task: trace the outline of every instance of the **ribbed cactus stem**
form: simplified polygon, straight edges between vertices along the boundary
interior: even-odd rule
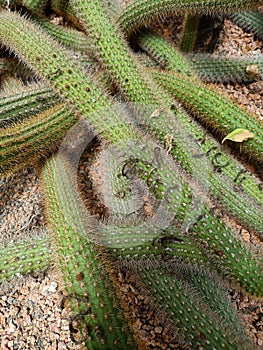
[[[186,109],[191,112],[204,124],[219,136],[221,140],[228,134],[238,128],[243,128],[248,130],[255,136],[242,144],[241,151],[247,158],[257,164],[260,169],[263,164],[263,144],[262,123],[248,111],[244,109],[223,95],[208,87],[194,79],[192,79],[181,74],[169,74],[161,72],[154,73],[155,77],[169,93],[179,100]]]
[[[15,122],[21,122],[32,116],[36,115],[42,112],[49,107],[53,106],[59,103],[59,97],[51,90],[45,87],[40,85],[36,85],[32,84],[32,85],[26,88],[16,87],[8,90],[5,88],[0,96],[0,128],[8,127],[13,126]]]
[[[41,236],[42,235],[34,237],[21,239],[13,241],[0,245],[0,283],[7,281],[14,277],[20,277],[24,275],[45,271],[52,263],[52,257],[51,250],[49,242],[49,238],[45,235]]]
[[[262,56],[242,57],[236,57],[230,58],[218,57],[212,56],[208,54],[197,54],[186,56],[193,70],[195,70],[200,79],[206,82],[238,83],[248,83],[259,80],[263,80],[263,60]]]
[[[178,340],[181,345],[193,349],[198,349],[217,350],[218,348],[236,350],[242,349],[244,350],[253,349],[253,345],[244,335],[242,328],[236,329],[231,322],[234,319],[230,313],[230,318],[221,317],[222,308],[224,308],[228,301],[218,291],[219,286],[217,285],[217,293],[211,295],[210,300],[214,299],[214,303],[212,307],[206,300],[206,292],[197,289],[190,283],[185,280],[175,268],[171,271],[168,267],[168,272],[162,264],[148,267],[146,262],[146,267],[135,265],[137,267],[135,272],[139,279],[136,285],[142,294],[151,297],[152,305],[168,325],[172,333]],[[223,301],[223,305],[218,304]],[[232,313],[235,318],[234,313],[232,309]],[[209,290],[210,283],[207,287]],[[213,289],[213,284],[210,288]],[[228,308],[228,315],[230,311]]]
[[[263,39],[263,16],[262,12],[258,11],[247,11],[241,12],[239,11],[230,15],[229,16],[230,20],[242,28],[246,31],[253,34],[261,40]]]
[[[111,23],[107,12],[103,6],[102,2],[98,0],[87,1],[77,0],[69,2],[71,3],[86,31],[89,34],[98,58],[101,63],[107,70],[119,88],[123,93],[130,100],[145,104],[157,104],[158,101],[153,92],[149,87],[149,84],[135,57],[130,51],[122,34],[116,25]]]
[[[195,76],[195,73],[184,55],[178,49],[173,43],[161,37],[152,31],[148,30],[145,30],[136,37],[136,41],[141,48],[156,61],[158,62],[161,67],[170,70],[174,70],[178,72],[182,72],[187,75]]]
[[[38,161],[41,158],[50,154],[52,150],[56,150],[59,144],[69,129],[73,126],[77,119],[75,115],[67,108],[61,104],[54,106],[38,115],[23,122],[17,123],[15,126],[9,127],[0,131],[0,175],[3,176],[8,174],[14,170],[22,167],[30,163]]]
[[[218,1],[210,0],[201,1],[197,0],[169,0],[165,1],[159,0],[136,0],[129,3],[121,9],[116,19],[123,31],[128,35],[139,29],[141,27],[145,26],[157,18],[163,18],[179,12],[186,11],[194,13],[202,13],[206,14],[215,12],[218,13],[226,13],[238,11],[242,10],[255,8],[261,4],[261,1],[249,0],[222,0]]]
[[[46,200],[46,211],[51,232],[52,246],[54,253],[57,257],[66,295],[70,302],[70,306],[74,314],[74,318],[83,334],[88,349],[110,349],[132,349],[136,348],[132,340],[127,322],[120,313],[120,307],[113,284],[114,277],[110,278],[109,272],[112,268],[111,259],[101,247],[89,241],[78,232],[79,222],[79,208],[74,200],[76,184],[71,176],[70,165],[66,160],[59,156],[51,159],[46,163],[42,173],[42,186]],[[95,234],[91,220],[86,213],[85,227],[87,235]],[[70,219],[67,218],[67,212],[63,209],[69,204],[71,209]]]
[[[185,16],[183,23],[183,28],[180,36],[180,40],[178,45],[180,50],[185,53],[193,52],[194,50],[195,45],[197,37],[200,20],[200,15],[193,14],[189,13],[186,13]]]

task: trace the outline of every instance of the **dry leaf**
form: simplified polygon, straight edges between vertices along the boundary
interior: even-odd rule
[[[236,142],[241,142],[246,141],[246,140],[254,137],[254,134],[250,132],[250,131],[246,129],[239,128],[237,129],[236,129],[230,133],[222,140],[222,144],[223,144],[225,140],[230,140]]]
[[[246,67],[246,71],[248,74],[254,78],[258,79],[259,75],[259,73],[258,66],[255,64],[250,64],[252,65],[249,65]]]

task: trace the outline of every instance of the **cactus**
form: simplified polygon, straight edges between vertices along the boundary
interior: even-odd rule
[[[125,136],[125,132],[128,136],[130,134],[134,138],[136,134],[131,134],[131,131],[128,131],[124,126],[124,128],[119,125],[122,123],[115,118],[121,118],[120,114],[118,117],[115,111],[114,119],[111,118],[112,122],[112,126],[109,130],[103,130],[105,137],[107,137],[107,140],[114,142],[118,141],[119,143]],[[67,88],[63,82],[63,72],[59,70],[59,73],[54,75],[48,75],[49,79],[55,83],[63,93],[63,94],[69,98],[69,101],[73,102],[71,96],[74,96],[75,91]],[[184,217],[185,210],[190,207],[191,203],[191,198],[193,194],[185,187],[184,197],[182,204],[187,207],[183,209],[178,208],[178,212],[179,212],[181,216],[180,220],[182,220]],[[83,108],[83,104],[79,101],[79,97],[78,100],[74,101],[78,111],[83,111],[88,117],[92,118],[92,121],[95,121],[95,125],[101,129],[105,126],[103,125],[99,125],[97,120],[96,113],[94,118],[93,114],[87,115],[87,110]],[[173,194],[176,199],[176,193],[178,190],[180,193],[180,186],[176,192],[176,190],[174,187],[174,182],[169,179],[167,182],[167,180],[169,176],[168,174],[164,176],[169,189],[170,186],[169,196]],[[244,282],[244,284],[253,294],[255,289],[252,282],[251,286],[249,280],[248,284]],[[29,56],[30,60],[31,53],[27,47],[27,52],[21,45],[20,47],[23,53],[24,50],[24,55]],[[52,58],[53,56],[54,61],[57,61],[59,57],[59,53],[55,54],[53,50]],[[42,68],[40,64],[38,58],[34,63],[38,68],[43,70],[43,66]],[[217,226],[217,224],[214,224],[214,220],[211,216],[210,220],[212,226]],[[205,215],[206,221],[211,215],[207,211]],[[108,111],[107,109],[106,113],[110,113],[110,115],[113,115],[114,109]],[[231,259],[226,263],[230,263],[236,264],[235,260]],[[234,278],[238,278],[237,280],[242,284],[243,284],[237,275],[233,274]],[[52,50],[46,47],[45,52],[48,56],[48,52]],[[106,102],[105,97],[103,100],[103,95],[100,95],[100,100]],[[178,205],[173,200],[172,202],[177,210]],[[32,24],[32,30],[30,30],[30,35],[32,36],[34,32]],[[12,37],[16,36],[14,32],[9,32]],[[13,18],[8,14],[9,22],[10,25],[12,21],[9,17]],[[210,252],[215,252],[214,248],[210,247]],[[200,232],[203,236],[203,230],[200,225]],[[67,61],[68,60],[64,59],[64,68],[66,65]],[[94,89],[93,92],[94,94],[98,94],[97,90]],[[71,65],[71,69],[76,69],[72,63]],[[144,163],[140,163],[139,166],[143,167]],[[162,169],[165,170],[169,173],[170,169]],[[38,40],[44,40],[38,36]],[[19,31],[18,23],[16,27]],[[91,106],[87,105],[85,106],[89,108]],[[6,31],[6,25],[5,28],[2,29]],[[16,40],[20,40],[20,38],[16,38]],[[95,108],[95,104],[94,102],[93,108]],[[48,41],[47,37],[44,38]],[[144,143],[143,139],[141,143]],[[15,21],[15,16],[14,18],[14,23]],[[115,126],[113,129],[113,124]],[[213,244],[218,245],[213,242]],[[42,47],[42,51],[44,51]],[[160,198],[162,198],[162,194],[161,196]],[[24,31],[25,34],[25,28]],[[59,87],[62,86],[62,88]],[[162,191],[162,189],[159,190]],[[126,137],[127,140],[127,135]],[[137,138],[138,140],[138,135]],[[172,212],[173,214],[173,209]]]
[[[183,104],[186,109],[193,112],[200,120],[212,130],[218,134],[221,140],[229,133],[240,127],[247,129],[253,133],[254,137],[242,145],[242,153],[249,159],[254,161],[258,166],[260,170],[263,164],[262,123],[233,102],[232,103],[224,96],[204,86],[199,82],[185,76],[173,74],[166,74],[156,72],[155,76],[162,85],[164,87]]]
[[[200,22],[200,18],[201,19],[199,15],[192,15],[188,12],[185,16],[183,24],[183,29],[180,37],[179,48],[181,51],[186,53],[193,52],[197,37],[198,30]]]
[[[238,324],[237,317],[229,307],[228,303],[222,292],[218,283],[213,280],[210,282],[207,274],[203,270],[203,276],[201,270],[194,272],[185,267],[185,272],[180,273],[180,268],[163,266],[161,262],[152,266],[147,262],[138,266],[135,262],[135,284],[142,294],[150,297],[153,305],[159,312],[161,317],[169,326],[170,332],[179,339],[180,345],[193,349],[214,349],[222,348],[247,350],[254,348],[244,334],[242,329]],[[199,283],[197,287],[195,282],[189,278],[190,273],[195,273]],[[233,326],[233,317],[236,318],[234,329]],[[214,287],[216,293],[211,293]],[[184,277],[188,272],[188,278]],[[170,298],[165,297],[170,294]]]
[[[229,83],[227,82],[247,83],[263,79],[263,62],[261,56],[251,57],[241,57],[227,58],[206,54],[193,54],[183,55],[174,44],[156,34],[152,31],[143,30],[136,38],[137,44],[156,61],[157,61],[160,67],[169,70],[174,70],[177,72],[182,72],[189,76],[197,76],[205,82],[216,82]]]
[[[263,76],[263,61],[261,56],[252,57],[230,58],[227,59],[223,57],[213,57],[207,54],[201,54],[199,55],[190,55],[187,57],[192,67],[196,72],[199,78],[205,82],[209,82],[214,83],[214,82],[231,83],[250,83],[254,81],[262,80]]]
[[[140,66],[136,61],[132,59],[131,55],[122,43],[122,37],[120,33],[114,36],[115,27],[108,24],[107,28],[101,27],[96,16],[103,14],[104,12],[98,2],[89,2],[89,5],[84,2],[73,1],[72,6],[79,15],[82,20],[83,25],[90,34],[94,33],[93,37],[100,36],[98,44],[94,43],[97,47],[99,58],[114,77],[119,88],[124,90],[124,92],[131,101],[139,103],[143,100],[156,104],[162,95],[152,94],[151,79],[146,74],[142,75],[142,79],[138,80],[138,74],[141,70]],[[168,118],[164,112],[162,118],[163,124],[157,127],[163,134],[163,129],[165,125],[169,125],[166,135],[171,134],[174,139],[178,138],[178,127],[172,128],[171,123]],[[251,227],[261,234],[262,228],[260,222],[261,210],[258,210],[258,214],[254,219],[242,220],[250,224],[254,222]],[[150,129],[156,128],[158,121],[146,120],[147,114],[144,119],[139,121],[143,123],[146,122]],[[247,202],[244,198],[243,207],[237,216],[243,218],[243,213],[247,206]],[[129,82],[125,85],[127,75],[130,81],[136,81],[136,85],[131,87]],[[155,135],[161,141],[164,135],[157,134],[154,129]],[[222,186],[216,194],[226,193]],[[179,144],[179,150],[184,148],[185,139],[182,144]],[[134,91],[135,86],[139,93],[139,97]],[[213,186],[218,185],[218,178],[213,184]],[[167,107],[163,104],[159,107],[165,109]],[[237,213],[235,209],[236,205],[232,206],[234,212]],[[103,23],[107,23],[106,14]],[[224,206],[231,206],[231,201]],[[114,51],[115,46],[118,46],[118,50]],[[233,108],[229,113],[235,112]],[[247,120],[251,124],[254,122]],[[189,65],[186,69],[189,71]],[[180,65],[184,66],[184,62]],[[261,139],[259,134],[258,139]],[[183,62],[182,59],[178,61]]]
[[[257,37],[262,40],[263,38],[263,31],[262,27],[263,21],[263,15],[261,12],[257,11],[248,11],[244,12],[240,12],[232,14],[229,17],[232,21],[246,31],[253,34]]]
[[[92,243],[79,234],[79,217],[73,214],[79,214],[79,209],[71,195],[74,184],[69,170],[71,165],[63,157],[59,156],[56,158],[51,158],[46,164],[42,173],[42,186],[46,200],[46,210],[51,232],[51,240],[54,253],[59,261],[62,281],[61,282],[69,299],[71,308],[77,321],[80,330],[85,338],[86,345],[88,349],[103,349],[104,345],[109,349],[135,349],[132,337],[129,333],[128,329],[128,325],[120,311],[120,304],[114,293],[114,277],[111,271],[111,259],[101,247]],[[86,213],[85,218],[85,229],[91,232],[93,228],[92,220]],[[70,205],[71,213],[71,219],[69,222],[65,213],[60,209]]]
[[[233,0],[229,1],[223,0],[220,1],[208,0],[201,2],[197,0],[187,0],[183,1],[179,0],[169,0],[164,2],[161,0],[135,0],[123,7],[117,15],[116,20],[119,24],[122,30],[128,35],[139,29],[140,27],[145,26],[155,19],[160,18],[184,11],[187,11],[195,13],[223,13],[239,11],[242,9],[252,9],[260,5],[261,1]]]
[[[35,76],[45,82],[47,88],[31,89],[25,94],[17,93],[13,96],[1,97],[3,122],[0,135],[2,175],[7,173],[31,160],[44,162],[41,177],[47,219],[49,223],[52,249],[64,290],[72,311],[72,322],[77,324],[88,348],[94,349],[135,348],[128,326],[131,322],[127,308],[119,301],[120,293],[113,270],[119,266],[115,258],[120,258],[123,267],[131,268],[141,290],[150,296],[152,306],[165,314],[167,324],[175,334],[180,330],[183,346],[218,348],[218,344],[233,349],[254,348],[246,338],[235,314],[226,301],[214,271],[207,273],[201,266],[217,272],[224,277],[223,283],[232,283],[253,296],[263,298],[262,257],[256,249],[246,247],[212,210],[210,198],[246,227],[251,227],[261,238],[262,230],[262,199],[261,183],[237,163],[195,122],[181,108],[159,85],[165,81],[167,90],[171,91],[171,81],[179,76],[170,71],[145,70],[142,63],[130,49],[120,28],[128,35],[157,15],[187,10],[191,16],[201,13],[234,11],[239,6],[251,9],[258,1],[179,1],[135,1],[118,11],[114,3],[76,0],[71,1],[52,1],[52,6],[71,14],[77,27],[85,30],[88,35],[84,40],[87,45],[87,52],[94,52],[99,63],[91,60],[87,69],[45,32],[72,47],[72,33],[60,28],[59,32],[41,20],[40,27],[12,12],[13,6],[31,10],[37,2],[33,1],[10,2],[10,11],[0,11],[0,41],[34,71]],[[107,223],[96,222],[80,200],[71,164],[63,157],[50,157],[71,126],[84,119],[94,133],[99,135],[114,158],[100,159],[103,167],[94,171],[95,177],[100,173],[107,177],[102,189],[109,197],[102,197],[112,215]],[[200,83],[189,63],[178,50],[171,68],[169,60],[175,49],[170,46],[164,61],[166,68],[181,71],[179,83],[187,87],[189,96],[178,95],[178,101],[186,105],[191,103],[190,86],[195,93],[197,86],[207,98],[215,98],[214,91]],[[261,159],[260,123],[248,121],[248,127],[256,136],[242,145],[243,150],[247,148],[260,165]],[[116,90],[109,90],[96,72],[102,67],[114,83],[118,92],[114,99],[108,93],[116,94]],[[161,39],[153,35],[150,49],[159,61],[161,54]],[[246,113],[229,100],[228,107],[230,122],[232,113]],[[195,113],[207,114],[207,105],[197,105]],[[36,268],[34,257],[30,263],[30,247],[28,254],[24,254],[26,263]],[[122,25],[127,19],[135,8],[133,22],[126,27]],[[24,273],[29,269],[20,265],[14,267],[16,273]],[[148,50],[149,43],[142,35],[138,42]],[[12,261],[19,259],[20,253],[4,246],[11,251]],[[76,46],[78,50],[86,50],[76,34]],[[215,114],[214,129],[221,129],[220,121]],[[200,176],[204,169],[209,169],[207,181]],[[125,108],[115,100],[133,102]],[[14,272],[6,267],[5,278],[10,278]],[[120,189],[127,194],[123,197],[114,197]],[[43,249],[43,256],[49,257],[50,252]],[[11,117],[11,112],[15,107],[18,113]],[[199,304],[199,309],[193,305],[193,298]],[[142,346],[135,333],[137,346]],[[77,131],[82,134],[85,130],[81,128]],[[6,8],[7,2],[0,2]],[[143,16],[141,8],[145,5]]]
[[[24,122],[18,123],[14,126],[7,128],[0,132],[0,143],[1,147],[0,154],[0,172],[1,176],[6,175],[15,170],[49,155],[52,151],[56,150],[60,141],[61,141],[65,134],[76,121],[76,117],[70,110],[65,108],[62,104],[55,106]]]
[[[39,271],[43,271],[48,268],[51,264],[52,260],[51,256],[51,251],[48,236],[45,234],[41,235],[28,237],[14,241],[6,243],[1,243],[0,264],[0,283],[3,283],[15,277],[19,277],[22,275],[36,273]]]
[[[27,88],[20,88],[21,92],[17,87],[7,91],[4,89],[2,97],[0,94],[0,128],[12,126],[18,121],[22,122],[31,116],[33,116],[43,111],[48,108],[48,107],[59,103],[59,99],[57,95],[53,92],[45,87],[40,85],[32,85]]]

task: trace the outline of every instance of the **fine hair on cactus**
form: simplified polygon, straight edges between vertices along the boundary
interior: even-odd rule
[[[231,21],[262,41],[262,1],[246,0],[166,0],[113,0],[0,0],[0,184],[11,180],[13,173],[34,164],[42,195],[45,234],[22,235],[8,240],[0,237],[0,287],[2,295],[17,283],[54,268],[68,314],[70,336],[74,343],[93,350],[108,350],[157,349],[168,348],[165,337],[169,334],[171,348],[217,350],[221,349],[244,350],[256,349],[260,342],[245,331],[246,327],[230,301],[236,292],[261,305],[263,294],[263,266],[262,249],[263,227],[263,135],[262,120],[251,110],[220,90],[215,83],[228,84],[256,84],[263,78],[262,56],[214,55],[217,39],[225,21]],[[244,242],[243,232],[249,232],[250,242]],[[205,40],[206,30],[217,34]],[[178,26],[176,35],[171,33],[174,22]]]

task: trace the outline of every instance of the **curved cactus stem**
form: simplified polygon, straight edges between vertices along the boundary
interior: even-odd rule
[[[255,163],[260,169],[263,164],[263,146],[262,123],[253,115],[230,100],[225,96],[208,87],[194,79],[192,79],[181,74],[179,75],[175,73],[169,74],[157,71],[154,75],[156,79],[168,92],[181,102],[184,107],[191,113],[192,113],[207,126],[211,130],[218,134],[221,140],[226,135],[236,129],[241,127],[249,130],[254,135],[253,139],[247,141],[242,144],[241,151],[247,158]]]
[[[22,167],[26,164],[38,161],[40,159],[50,154],[52,150],[56,150],[59,144],[68,130],[73,126],[76,121],[76,115],[72,114],[71,110],[61,104],[59,104],[49,109],[48,109],[40,114],[23,122],[18,123],[14,126],[4,129],[0,133],[0,176],[6,175],[15,170]]]
[[[39,84],[32,84],[27,87],[23,87],[23,91],[20,86],[19,89],[17,86],[10,89],[5,88],[0,96],[0,128],[11,127],[17,122],[21,122],[25,120],[30,117],[34,116],[42,112],[52,106],[59,103],[59,97],[51,90],[46,87]]]
[[[3,283],[15,277],[20,277],[24,275],[32,274],[46,270],[51,265],[52,261],[52,257],[49,239],[47,235],[42,235],[28,238],[20,239],[6,243],[0,243],[0,283]]]
[[[106,344],[108,349],[136,349],[129,331],[128,323],[120,312],[120,306],[116,296],[114,277],[112,272],[113,266],[110,258],[102,248],[90,242],[78,232],[79,222],[79,210],[72,201],[71,195],[74,181],[71,177],[70,164],[60,156],[51,158],[46,164],[42,173],[42,186],[46,202],[46,211],[50,226],[53,250],[58,260],[66,296],[69,300],[71,309],[74,313],[73,317],[84,337],[87,349],[104,349]],[[93,231],[92,219],[86,214],[85,229]],[[64,209],[69,203],[71,210],[69,222],[65,210],[61,211],[61,204]]]
[[[170,267],[161,262],[141,262],[137,265],[134,261],[134,269],[132,269],[135,275],[135,285],[143,295],[150,297],[152,306],[168,326],[181,346],[185,346],[194,349],[200,348],[209,350],[211,349],[226,348],[234,350],[244,349],[245,350],[254,348],[254,346],[244,334],[244,331],[238,323],[234,326],[232,323],[234,319],[237,322],[237,317],[234,312],[230,307],[226,298],[220,290],[221,286],[209,277],[202,274],[202,270],[200,270],[196,277],[199,281],[199,286],[190,278],[184,279],[185,275],[194,271],[191,267],[184,266],[185,271],[181,274],[181,265],[178,269],[174,264]],[[216,291],[213,295],[212,290]]]
[[[186,57],[191,65],[193,70],[195,70],[200,79],[206,82],[215,83],[213,82],[230,83],[249,83],[263,79],[263,59],[261,56],[251,57],[242,57],[240,58],[236,57],[231,58],[217,57],[211,56],[207,54],[196,54],[194,55],[190,55]]]
[[[116,20],[125,34],[130,35],[141,27],[146,26],[157,18],[163,18],[179,12],[186,11],[194,13],[226,13],[239,11],[242,9],[249,9],[256,8],[263,3],[262,2],[253,0],[248,1],[246,0],[222,0],[218,1],[210,0],[201,1],[197,0],[169,0],[165,1],[159,0],[134,0],[122,8],[116,18]]]
[[[246,31],[253,34],[261,40],[263,40],[263,13],[258,11],[249,11],[241,12],[239,11],[230,15],[229,16],[230,20]]]

